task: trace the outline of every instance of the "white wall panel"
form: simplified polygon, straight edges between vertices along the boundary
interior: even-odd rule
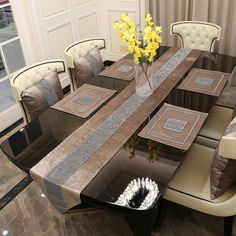
[[[44,17],[50,16],[64,11],[68,9],[69,8],[68,1],[69,0],[41,0],[43,12]]]
[[[121,17],[124,13],[128,13],[129,16],[134,23],[135,25],[136,23],[136,16],[135,12],[127,12],[113,11],[109,11],[109,27],[111,42],[111,52],[114,53],[122,53],[120,54],[128,53],[127,44],[122,40],[120,38],[118,31],[113,28],[113,26],[114,22],[118,20],[120,21]]]
[[[77,6],[78,5],[82,5],[88,3],[93,2],[93,0],[75,0],[75,5]]]
[[[97,37],[99,36],[98,32],[97,15],[96,13],[89,15],[85,17],[78,19],[79,35],[80,40],[93,37]]]
[[[71,29],[71,25],[69,24],[67,24],[48,32],[48,37],[49,45],[51,50],[51,54],[52,58],[64,58],[64,50],[67,46],[73,42],[72,32]]]

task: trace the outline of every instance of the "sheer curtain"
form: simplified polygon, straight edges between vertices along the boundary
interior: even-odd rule
[[[170,24],[177,21],[188,20],[193,20],[211,22],[221,26],[221,37],[220,41],[215,44],[215,51],[221,53],[229,55],[236,56],[236,0],[149,0],[149,12],[153,15],[153,19],[155,23],[162,26],[163,30],[162,37],[163,41],[162,45],[173,46],[180,46],[179,41],[176,36],[171,36],[169,32],[170,28]]]

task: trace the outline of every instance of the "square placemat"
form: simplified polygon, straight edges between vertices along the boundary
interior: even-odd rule
[[[100,76],[104,76],[114,78],[123,80],[130,81],[134,78],[135,74],[134,67],[134,63],[133,59],[130,59],[122,58],[110,66],[108,67],[99,74]]]
[[[94,85],[84,84],[76,90],[52,106],[52,108],[78,116],[84,118],[88,117],[89,115],[105,102],[116,93],[116,90],[112,90],[95,86]]]
[[[167,145],[184,150],[188,150],[197,135],[205,120],[208,114],[168,104],[165,103],[157,113],[139,134],[139,136],[148,139]]]
[[[217,71],[215,71],[200,69],[193,68],[186,78],[183,81],[179,86],[178,89],[180,89],[189,91],[196,92],[213,96],[219,96],[221,92],[228,80],[230,75],[229,73],[225,73]]]

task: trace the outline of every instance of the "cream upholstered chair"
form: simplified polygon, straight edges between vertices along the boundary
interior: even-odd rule
[[[236,213],[236,153],[235,149],[236,141],[236,117],[234,117],[225,130],[216,150],[205,146],[194,143],[186,154],[182,164],[177,171],[176,175],[172,179],[169,184],[166,192],[163,199],[165,199],[190,208],[204,213],[225,218],[224,236],[230,236],[232,233],[232,228],[233,218]]]
[[[214,105],[212,108],[208,115],[208,116],[195,141],[197,143],[212,148],[216,148],[226,128],[232,119],[233,115],[233,109],[228,108],[226,107]]]
[[[75,90],[79,85],[77,83],[75,76],[75,60],[80,57],[83,57],[96,47],[98,48],[101,54],[103,60],[104,58],[104,50],[106,46],[105,43],[105,39],[103,38],[90,38],[88,39],[79,41],[72,44],[67,47],[64,52],[65,56],[66,62],[71,79],[71,90]]]
[[[181,46],[184,47],[193,49],[197,49],[207,51],[212,51],[215,41],[220,39],[220,34],[221,30],[220,26],[217,25],[212,23],[196,21],[181,21],[173,23],[172,23],[170,27],[170,34],[179,36],[181,40]]]
[[[197,144],[193,144],[190,149],[187,155],[182,164],[168,186],[167,190],[163,197],[164,199],[207,214],[220,217],[224,217],[224,236],[230,236],[232,231],[233,216],[236,214],[236,184],[230,187],[224,194],[217,198],[213,200],[211,199],[210,186],[210,175],[212,162],[215,151],[214,149]],[[234,154],[230,157],[236,158],[236,154],[233,147],[231,142],[230,150]],[[229,145],[225,145],[226,149],[221,150],[220,152],[225,152],[229,149]]]
[[[27,123],[31,121],[32,119],[27,111],[27,110],[23,103],[22,98],[22,93],[28,89],[33,87],[33,86],[51,73],[53,73],[57,75],[61,75],[65,73],[66,72],[65,61],[63,60],[47,60],[24,68],[16,73],[10,80],[10,83],[14,98],[19,105],[21,109],[24,121]],[[58,76],[58,80],[56,81],[57,89],[57,90],[61,90],[60,93],[62,92],[61,83],[60,85],[59,78]]]
[[[216,105],[212,108],[208,115],[207,119],[199,133],[199,134],[195,142],[212,148],[216,148],[227,126],[230,122],[235,114],[236,110],[236,92],[235,88],[236,84],[236,65],[235,67],[231,74],[227,84],[219,97],[218,97]]]
[[[236,64],[233,70],[230,75],[230,77],[226,85],[222,91],[220,95],[217,99],[216,104],[227,107],[234,109],[236,108]]]

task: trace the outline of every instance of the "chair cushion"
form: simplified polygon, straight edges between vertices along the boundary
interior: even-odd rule
[[[225,87],[218,98],[216,103],[221,105],[222,106],[228,107],[233,109],[234,108],[236,107],[236,87],[232,87],[234,86],[230,87]]]
[[[212,163],[211,174],[211,195],[212,199],[218,197],[224,193],[232,184],[236,182],[236,160],[231,158],[235,158],[234,156],[230,157],[231,154],[235,152],[230,149],[235,149],[235,147],[233,146],[229,146],[226,141],[225,143],[224,141],[224,137],[231,137],[231,141],[232,139],[236,139],[236,118],[234,118],[230,123],[227,128],[224,135],[221,140],[219,144],[219,147],[215,152],[214,158]],[[227,155],[227,150],[225,150],[224,145],[227,145],[228,151],[229,155]],[[224,150],[220,152],[219,153],[219,149]]]
[[[44,78],[37,82],[32,86],[28,88],[21,93],[22,103],[23,106],[26,112],[28,120],[32,120],[36,118],[51,106],[64,97],[62,88],[57,73],[53,72],[48,73]]]
[[[87,54],[83,57],[79,57],[75,59],[75,77],[77,84],[78,85],[96,76],[103,70],[104,70],[104,65],[98,48],[96,47],[93,49]]]
[[[176,172],[176,175],[172,179],[168,186],[167,190],[164,195],[164,199],[171,201],[176,203],[205,213],[214,215],[219,216],[227,216],[235,214],[235,209],[236,208],[232,207],[235,201],[236,185],[234,185],[230,188],[222,195],[215,199],[211,199],[210,186],[210,178],[211,166],[215,150],[214,149],[197,144],[193,143],[186,156],[182,164]]]
[[[218,202],[224,201],[232,196],[232,192],[228,193],[222,197],[218,198],[213,201],[211,198],[210,189],[210,178],[211,166],[215,150],[214,149],[197,144],[193,143],[189,151],[188,152],[186,157],[179,169],[178,169],[176,174],[171,181],[168,186],[171,189],[205,200],[205,201]]]
[[[210,112],[204,125],[200,131],[198,136],[195,142],[209,147],[216,148],[217,145],[221,138],[224,133],[225,130],[232,119],[233,109],[223,107],[219,106],[213,106],[213,107]]]

